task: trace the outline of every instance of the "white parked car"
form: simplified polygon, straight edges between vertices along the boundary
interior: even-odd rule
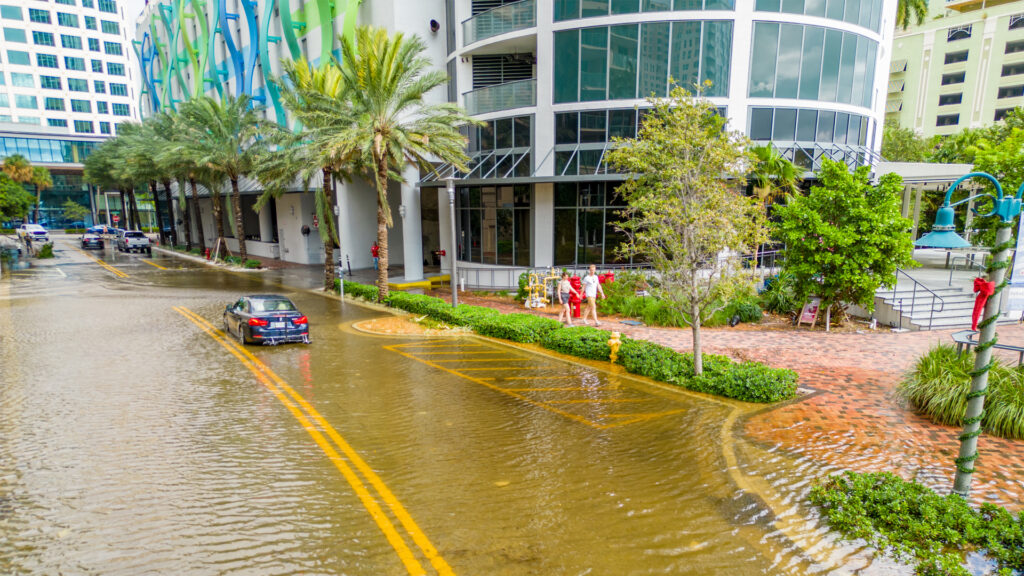
[[[34,242],[44,243],[49,241],[49,239],[47,230],[40,225],[36,224],[22,224],[17,230],[17,237],[24,242],[27,238]]]
[[[124,252],[135,252],[151,254],[151,246],[149,238],[142,231],[118,230],[116,241],[117,250]]]

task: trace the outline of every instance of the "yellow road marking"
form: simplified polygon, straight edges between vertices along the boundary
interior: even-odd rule
[[[75,248],[80,252],[87,257],[104,268],[113,273],[117,276],[121,278],[126,278],[130,276],[128,274],[93,256],[83,250]]]
[[[527,358],[513,357],[500,357],[496,358],[476,359],[437,359],[436,362],[494,362],[517,361],[523,362],[532,360]]]
[[[297,392],[257,358],[239,345],[226,339],[226,335],[204,319],[184,307],[174,307],[177,311],[197,325],[243,363],[293,414],[347,480],[398,554],[409,573],[417,575],[426,573],[401,536],[360,479],[323,436],[321,429],[345,455],[348,460],[374,488],[439,574],[447,576],[455,576],[453,572],[408,513],[379,477],[327,421]],[[314,426],[310,419],[316,422],[320,430]]]
[[[424,356],[447,355],[463,355],[486,354],[491,354],[495,353],[492,349],[487,351],[478,351],[474,352],[470,351],[440,352],[417,352],[417,354]]]
[[[647,399],[579,399],[577,400],[558,400],[548,401],[549,404],[593,404],[616,403],[643,402]]]
[[[546,379],[573,379],[572,376],[559,375],[561,376],[512,376],[503,378],[503,380],[523,380]]]
[[[590,391],[613,390],[618,389],[614,387],[552,387],[550,388],[505,388],[504,390],[520,392],[547,391]]]
[[[150,265],[162,270],[167,270],[169,269],[153,262],[150,260],[146,259],[142,259],[142,261]]]
[[[542,367],[533,367],[511,366],[498,366],[494,367],[468,368],[459,368],[459,370],[466,371],[475,371],[498,370],[519,370],[536,369]]]
[[[453,345],[457,345],[461,348],[474,347],[486,347],[482,344],[465,344],[461,343],[457,340],[448,340],[443,343],[433,344],[409,343],[406,344],[394,345],[396,347],[420,347],[424,348],[451,347]]]

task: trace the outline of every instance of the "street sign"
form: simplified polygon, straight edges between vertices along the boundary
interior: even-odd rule
[[[314,216],[313,221],[313,226],[318,228],[319,224],[319,221],[317,216]]]
[[[120,218],[121,217],[117,214],[113,214],[112,217],[112,219],[115,224],[119,222]]]

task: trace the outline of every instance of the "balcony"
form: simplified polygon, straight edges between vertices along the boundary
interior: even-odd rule
[[[530,79],[489,86],[468,92],[464,94],[464,105],[469,115],[476,115],[505,110],[536,106],[536,79]]]
[[[536,13],[535,0],[520,0],[520,1],[500,6],[478,14],[462,22],[464,46],[498,35],[534,27],[536,23]]]

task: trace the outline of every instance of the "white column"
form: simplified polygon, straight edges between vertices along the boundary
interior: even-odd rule
[[[553,229],[554,225],[554,183],[536,183],[534,187],[532,230],[534,241],[534,267],[553,267],[554,253],[553,243],[554,239]]]
[[[446,187],[438,187],[436,193],[438,198],[440,247],[446,254],[440,258],[440,265],[442,274],[451,272],[451,259],[456,256],[456,248],[452,245],[451,222],[451,210],[447,191]]]
[[[408,168],[403,173],[406,182],[401,185],[401,202],[400,214],[403,236],[404,276],[406,280],[423,280],[423,261],[422,226],[419,181],[419,170],[415,168]]]
[[[258,214],[260,230],[260,238],[261,242],[273,242],[273,224],[271,218],[271,210],[268,204]]]

